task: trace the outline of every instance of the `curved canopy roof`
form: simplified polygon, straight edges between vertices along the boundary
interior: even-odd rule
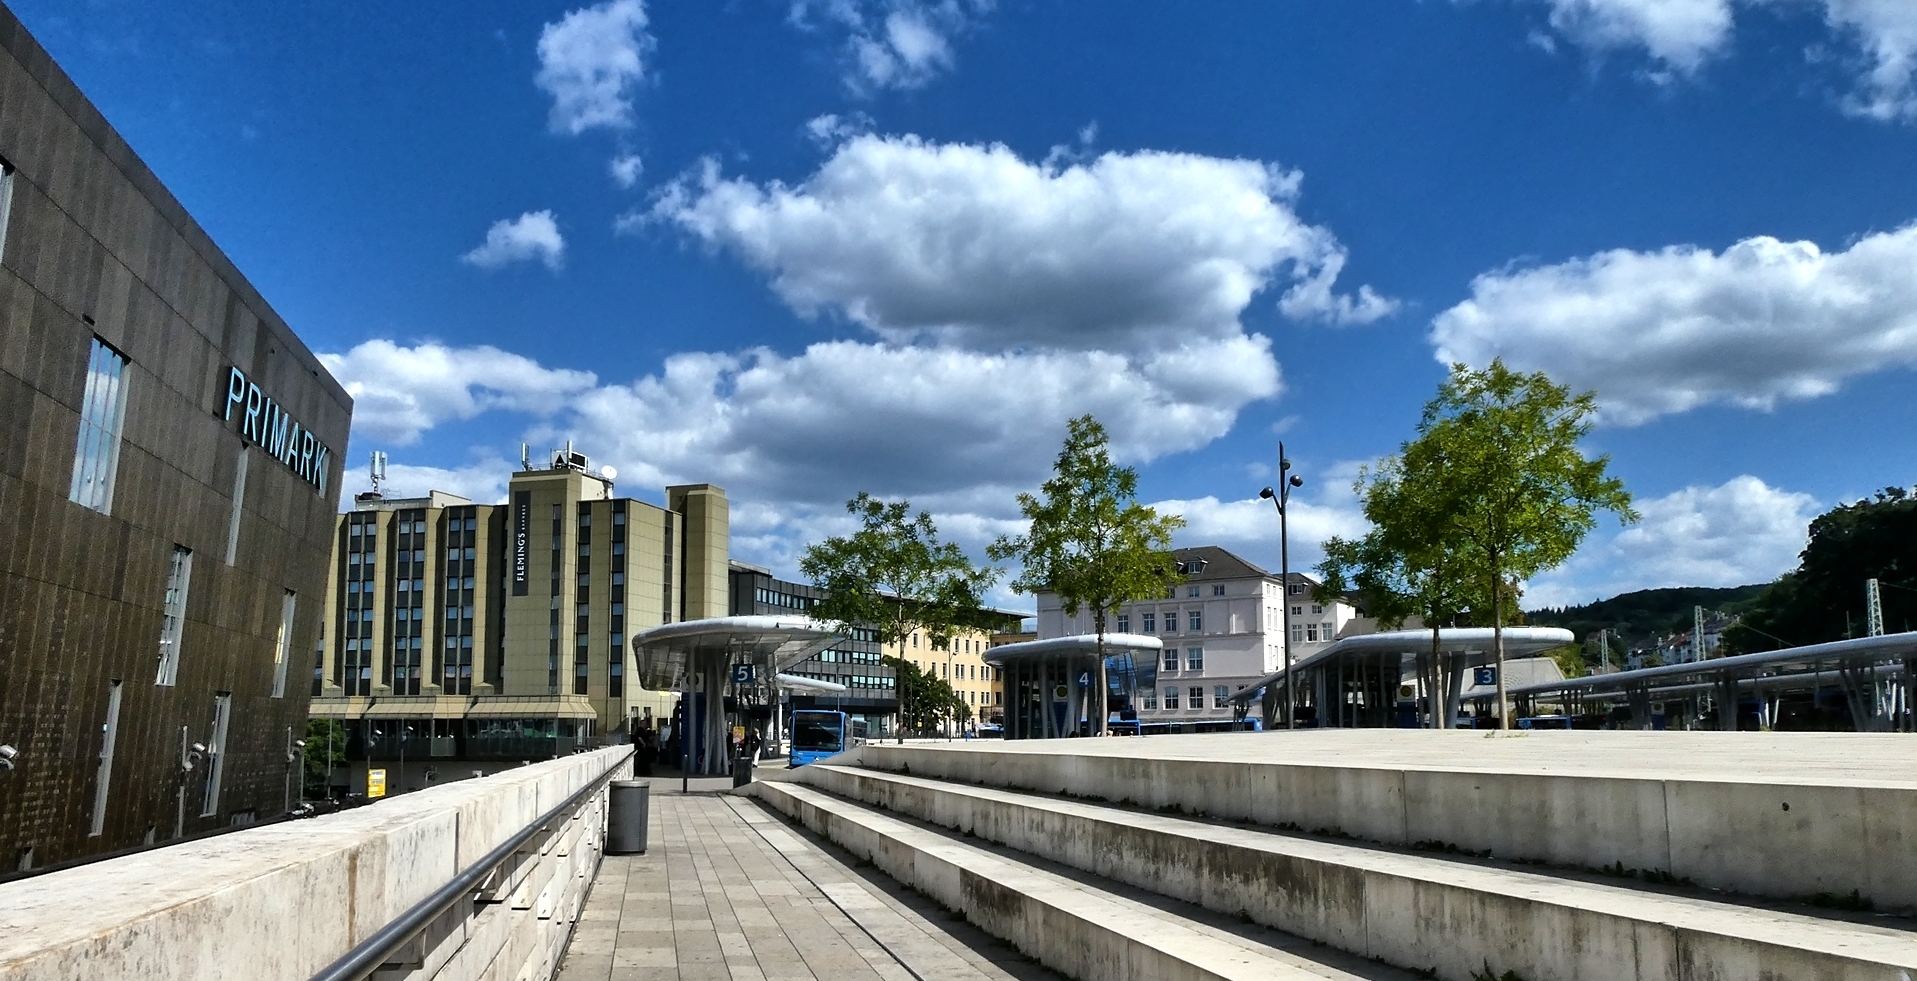
[[[1778,650],[1589,676],[1515,688],[1509,692],[1514,696],[1579,692],[1591,694],[1680,685],[1731,676],[1743,678],[1772,675],[1810,673],[1822,669],[1857,666],[1917,658],[1917,632],[1903,632]]]
[[[1393,654],[1413,654],[1429,652],[1432,648],[1432,631],[1427,629],[1376,632],[1346,637],[1293,663],[1293,671],[1305,671],[1329,666],[1340,659]],[[1575,635],[1565,628],[1514,626],[1502,629],[1506,658],[1530,655],[1575,642]],[[1493,627],[1438,628],[1438,646],[1442,651],[1475,655],[1467,661],[1467,667],[1495,660]],[[1263,688],[1284,678],[1286,671],[1282,668],[1246,686],[1231,697],[1231,701],[1243,703],[1259,696]]]
[[[1009,644],[991,648],[984,652],[982,658],[988,663],[1002,666],[1008,662],[1024,662],[1081,656],[1096,657],[1099,637],[1095,634],[1083,634]],[[1162,650],[1163,642],[1156,636],[1128,633],[1108,633],[1103,636],[1107,655],[1149,651],[1156,652]]]
[[[711,670],[713,664],[753,663],[765,677],[802,662],[840,639],[839,635],[823,622],[799,615],[785,616],[733,616],[686,621],[662,625],[635,634],[632,640],[641,685],[657,692],[689,687],[694,669]]]

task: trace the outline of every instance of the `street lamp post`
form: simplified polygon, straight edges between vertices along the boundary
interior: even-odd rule
[[[1292,659],[1290,635],[1290,585],[1289,581],[1287,507],[1290,489],[1303,485],[1302,477],[1289,474],[1291,466],[1281,441],[1279,445],[1280,469],[1278,489],[1267,486],[1261,490],[1260,497],[1273,502],[1281,520],[1281,641],[1283,645],[1285,669],[1285,729],[1295,728],[1295,682],[1292,676]]]

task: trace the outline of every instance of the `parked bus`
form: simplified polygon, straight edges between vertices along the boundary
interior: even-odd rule
[[[839,711],[802,709],[793,712],[791,718],[791,748],[789,765],[794,767],[809,764],[842,752],[847,746],[847,734],[850,727],[847,714]]]

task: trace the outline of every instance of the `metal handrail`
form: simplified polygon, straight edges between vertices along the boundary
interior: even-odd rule
[[[613,778],[622,759],[613,762],[605,771],[529,825],[498,846],[313,977],[311,981],[361,981],[382,967],[393,952],[419,935],[427,926],[467,895],[477,890],[486,877],[515,854],[521,846],[554,821],[562,817]],[[628,748],[626,758],[633,752]]]

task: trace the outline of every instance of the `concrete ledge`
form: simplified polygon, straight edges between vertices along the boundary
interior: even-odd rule
[[[1192,981],[1218,979],[1242,981],[1344,981],[1358,976],[1282,952],[1056,875],[1013,862],[915,826],[849,804],[797,783],[754,784],[760,799],[944,905],[1050,967],[1071,977],[1101,981]]]
[[[860,757],[863,767],[966,783],[1182,809],[1187,813],[1344,835],[1395,845],[1435,842],[1502,858],[1592,869],[1614,867],[1664,873],[1721,891],[1787,899],[1858,892],[1884,910],[1917,910],[1917,771],[1909,735],[1844,734],[1567,732],[1507,735],[1419,730],[1330,731],[1023,742],[963,746],[867,744]]]
[[[1437,858],[1293,837],[1069,801],[818,764],[801,770],[806,785],[956,830],[1114,880],[1256,922],[1366,957],[1463,981],[1486,964],[1530,978],[1633,978],[1645,981],[1692,981],[1699,978],[1875,978],[1898,981],[1917,968],[1917,932],[1779,912]]]
[[[449,784],[333,815],[248,829],[0,885],[0,980],[67,981],[82,978],[190,978],[199,981],[304,981],[582,787],[608,771],[630,773],[631,747],[616,747]],[[590,799],[559,832],[537,847],[544,862],[573,854],[596,867],[604,804]],[[455,937],[462,947],[474,929],[437,929],[441,947]],[[574,896],[556,908],[568,913],[578,907]],[[514,966],[503,977],[535,977]],[[440,949],[436,960],[457,960],[452,951]],[[554,962],[562,932],[547,955]]]

